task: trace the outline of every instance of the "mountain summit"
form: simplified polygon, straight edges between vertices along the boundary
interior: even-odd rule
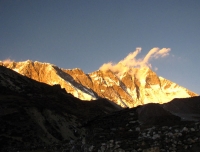
[[[98,70],[88,74],[85,74],[82,70],[77,68],[73,69],[66,69],[60,68],[55,65],[48,63],[42,63],[37,61],[33,62],[33,61],[28,60],[23,62],[10,62],[8,63],[0,62],[0,65],[4,66],[13,70],[21,74],[37,81],[45,83],[51,85],[59,84],[63,88],[69,93],[78,98],[82,100],[91,100],[101,98],[106,98],[110,100],[123,107],[128,107],[130,108],[149,103],[166,103],[170,101],[175,98],[183,98],[196,96],[198,95],[181,86],[164,78],[159,76],[149,68],[145,67],[141,68],[130,68],[120,76],[113,72],[109,70],[106,71]]]

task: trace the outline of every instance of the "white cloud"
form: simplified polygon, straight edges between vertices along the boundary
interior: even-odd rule
[[[99,69],[103,71],[111,70],[112,71],[116,73],[123,73],[129,70],[129,68],[134,67],[151,67],[150,60],[155,59],[162,58],[168,56],[170,51],[170,48],[164,48],[160,49],[156,47],[154,48],[153,48],[148,52],[144,58],[140,58],[138,59],[136,58],[139,53],[141,52],[142,48],[136,48],[136,50],[135,51],[128,54],[124,59],[120,61],[116,64],[111,62],[103,64]],[[158,70],[158,68],[154,69],[157,70]]]

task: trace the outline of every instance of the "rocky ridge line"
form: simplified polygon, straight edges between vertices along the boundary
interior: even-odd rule
[[[175,83],[161,77],[157,76],[155,72],[148,68],[130,68],[130,70],[119,77],[119,76],[111,71],[100,71],[100,70],[87,74],[86,74],[80,69],[63,69],[51,64],[47,63],[35,62],[29,60],[24,62],[14,62],[6,63],[0,62],[0,64],[34,80],[52,85],[59,84],[63,88],[69,93],[78,98],[84,100],[91,100],[101,98],[106,98],[123,107],[128,107],[130,108],[149,103],[165,103],[170,101],[175,98],[184,98],[198,95],[180,86]]]

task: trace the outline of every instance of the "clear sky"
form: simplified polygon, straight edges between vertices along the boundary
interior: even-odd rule
[[[62,68],[70,69],[78,67],[87,73],[97,70],[105,63],[111,62],[116,63],[124,59],[130,52],[134,52],[139,46],[142,50],[137,55],[137,60],[144,59],[145,55],[154,47],[163,48],[171,48],[166,56],[150,58],[148,62],[157,74],[193,91],[200,94],[200,67],[200,0],[0,0],[0,60],[10,59],[16,61],[24,61],[28,59],[35,61],[48,62],[56,65]]]

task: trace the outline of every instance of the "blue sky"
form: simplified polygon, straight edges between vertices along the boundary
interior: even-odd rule
[[[89,73],[98,69],[105,63],[110,62],[116,63],[125,58],[130,52],[134,52],[137,47],[142,47],[141,52],[137,55],[137,59],[142,59],[153,47],[166,48],[172,49],[167,56],[149,60],[153,70],[159,75],[193,91],[200,94],[200,83],[199,79],[200,73],[200,16],[200,0],[57,0],[0,0],[0,60],[10,59],[16,61],[23,61],[29,59],[34,61],[49,62],[66,69],[81,68],[85,73]]]

